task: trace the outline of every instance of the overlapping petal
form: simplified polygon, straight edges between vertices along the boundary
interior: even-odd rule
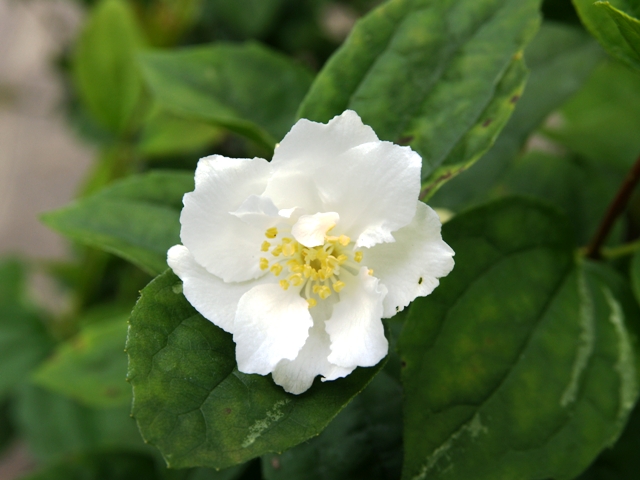
[[[332,316],[326,323],[326,330],[329,335],[331,343],[331,353],[328,357],[329,362],[345,368],[376,365],[388,353],[388,342],[384,334],[384,329],[382,324],[383,302],[387,289],[378,279],[370,275],[367,268],[363,266],[357,276],[344,275],[346,287],[340,297],[340,301],[334,306]]]
[[[252,195],[260,195],[264,190],[271,172],[271,165],[264,159],[232,159],[215,155],[201,160],[196,170],[196,186],[194,191],[185,195],[183,200],[184,206],[180,217],[182,242],[189,250],[198,264],[202,265],[209,272],[227,282],[240,282],[257,278],[263,274],[258,265],[260,251],[255,248],[260,244],[264,231],[243,221],[230,213],[235,211]]]
[[[308,339],[294,360],[283,360],[278,363],[273,372],[273,378],[276,384],[281,385],[288,393],[299,394],[310,388],[315,378],[321,374],[323,380],[333,380],[344,377],[353,371],[355,367],[346,368],[338,366],[329,362],[328,357],[331,352],[330,347],[330,339],[325,329],[325,320],[330,316],[333,306],[333,302],[323,302],[311,310],[315,325],[310,329]]]
[[[263,278],[257,281],[241,282],[225,282],[210,273],[203,267],[197,263],[187,248],[181,245],[176,245],[169,250],[167,260],[174,273],[183,281],[183,293],[191,305],[207,319],[227,332],[232,333],[235,319],[238,302],[243,295],[258,284],[267,280]]]
[[[402,310],[417,297],[429,295],[439,284],[439,278],[447,276],[454,267],[453,250],[441,239],[441,223],[434,210],[418,201],[415,217],[410,224],[394,233],[396,242],[392,244],[378,244],[366,252],[366,265],[373,269],[377,278],[387,287],[388,291],[383,303],[384,307],[383,318],[389,318]]]
[[[292,289],[285,291],[276,283],[255,286],[242,296],[238,304],[234,326],[233,338],[236,345],[236,356],[239,370],[245,373],[256,373],[264,375],[272,372],[277,364],[283,359],[293,360],[302,348],[309,335],[309,330],[313,323],[306,300],[301,297],[298,292]]]

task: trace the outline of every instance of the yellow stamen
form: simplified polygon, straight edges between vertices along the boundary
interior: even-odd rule
[[[374,271],[373,269],[369,269],[368,272],[369,275],[373,276],[374,272]]]
[[[337,281],[333,284],[333,288],[336,293],[338,293],[345,287],[345,283],[341,281]]]
[[[356,252],[355,252],[354,256],[354,260],[359,263],[360,262],[361,262],[363,257],[363,253],[360,251]]]
[[[340,254],[337,258],[338,264],[341,265],[345,263],[348,259],[348,257],[344,254]]]
[[[292,239],[288,237],[284,237],[283,239],[282,237],[282,243],[285,244],[291,243],[293,241]]]
[[[264,258],[260,258],[259,262],[259,266],[261,270],[265,270],[268,269],[269,265],[269,263],[268,259]]]
[[[271,251],[272,255],[277,256],[279,256],[282,251],[282,246],[280,245],[278,245]]]
[[[264,241],[261,246],[261,251],[263,252],[267,252],[269,249],[271,245],[268,241]]]
[[[309,303],[309,308],[315,307],[317,305],[317,301],[315,300],[316,299],[311,298],[307,299],[308,305]]]
[[[331,291],[329,287],[327,286],[323,286],[319,288],[318,293],[319,297],[324,300],[324,299],[328,298],[331,294]]]
[[[278,233],[278,231],[276,227],[272,227],[268,229],[267,229],[265,233],[265,236],[268,238],[272,239],[276,237]]]
[[[314,285],[312,288],[313,293],[318,293],[321,287],[320,285]]]
[[[295,244],[291,243],[284,243],[283,247],[282,246],[282,251],[285,256],[290,257],[294,255],[296,251],[296,249]],[[283,241],[284,242],[284,238]]]
[[[289,278],[289,281],[295,286],[300,286],[303,282],[302,275],[298,273],[298,274],[291,275]]]
[[[338,242],[343,246],[347,246],[351,241],[349,237],[345,235],[340,235],[339,239],[338,237]]]
[[[275,276],[279,276],[283,269],[283,268],[280,264],[276,264],[272,266],[270,270]]]
[[[307,278],[311,277],[313,272],[314,272],[313,268],[309,265],[304,265],[303,267],[303,271],[305,278]]]
[[[282,289],[286,291],[289,287],[290,285],[288,281],[286,280],[281,280],[279,283]]]

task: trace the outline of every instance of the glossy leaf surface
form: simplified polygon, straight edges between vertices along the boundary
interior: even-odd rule
[[[413,420],[405,425],[405,478],[454,479],[573,478],[588,466],[603,448],[615,443],[637,398],[635,360],[622,309],[608,285],[586,265],[574,259],[572,239],[563,216],[533,201],[510,198],[462,214],[444,226],[443,234],[456,252],[456,267],[432,296],[414,302],[400,340],[400,352],[404,361],[405,415]]]

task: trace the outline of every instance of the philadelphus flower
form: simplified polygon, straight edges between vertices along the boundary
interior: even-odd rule
[[[272,162],[261,159],[233,159],[215,155],[199,160],[195,175],[195,191],[185,194],[181,218],[181,244],[168,251],[168,264],[182,280],[184,297],[207,319],[234,336],[238,369],[246,374],[272,374],[274,381],[288,392],[299,394],[309,389],[318,374],[325,381],[344,377],[360,366],[375,366],[389,351],[381,319],[394,316],[418,296],[427,296],[452,269],[454,252],[440,237],[441,224],[435,211],[419,201],[421,157],[410,149],[380,140],[355,112],[348,110],[325,124],[300,119],[277,147]]]

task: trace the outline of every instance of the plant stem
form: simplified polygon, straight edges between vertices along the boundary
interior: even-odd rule
[[[602,221],[599,226],[593,239],[587,247],[586,257],[592,259],[600,259],[602,245],[606,239],[615,221],[624,210],[636,185],[640,180],[640,156],[631,168],[617,193],[615,197],[609,206]]]

